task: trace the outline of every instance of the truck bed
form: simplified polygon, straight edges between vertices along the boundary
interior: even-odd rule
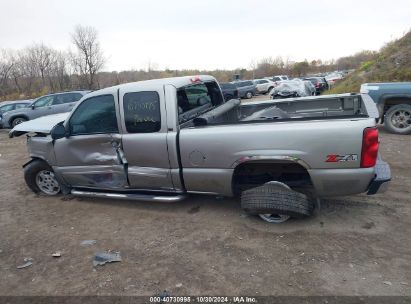
[[[238,124],[268,121],[274,122],[279,121],[305,120],[320,119],[368,117],[367,109],[360,94],[344,94],[342,95],[335,95],[308,97],[288,99],[271,100],[243,103],[238,100],[231,100],[222,105],[203,114],[181,125],[182,128],[212,125],[227,124]]]

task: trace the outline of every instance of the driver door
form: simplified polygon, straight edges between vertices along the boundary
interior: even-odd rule
[[[121,189],[127,187],[127,180],[125,172],[125,162],[122,151],[121,144],[121,136],[119,131],[117,90],[109,94],[90,97],[81,102],[65,123],[65,127],[68,133],[68,137],[57,139],[54,144],[56,163],[55,171],[59,173],[68,184],[74,187],[79,187],[105,189]]]

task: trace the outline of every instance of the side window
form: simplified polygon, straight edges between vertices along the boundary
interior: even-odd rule
[[[113,133],[118,133],[117,119],[116,117],[115,104],[113,95],[103,95],[101,96],[91,97],[81,103],[70,118],[69,125],[70,135],[98,134]]]
[[[79,100],[83,96],[79,93],[68,93],[66,94],[60,94],[55,96],[54,100],[53,105],[57,105],[62,104],[74,102]]]
[[[126,93],[123,98],[123,104],[125,123],[127,132],[132,133],[147,133],[158,132],[161,127],[160,100],[158,93],[153,91],[148,91],[144,92],[140,92]]]
[[[65,98],[64,96],[64,103],[69,103],[74,102],[80,100],[83,96],[82,94],[78,93],[67,93],[69,94],[64,94]]]
[[[46,96],[37,100],[34,104],[35,108],[43,107],[52,105],[54,97],[55,96]]]
[[[8,105],[7,105],[0,107],[0,113],[2,112],[6,112],[14,109],[14,105],[12,104]]]
[[[22,108],[27,107],[27,104],[15,104],[15,109],[19,109]]]

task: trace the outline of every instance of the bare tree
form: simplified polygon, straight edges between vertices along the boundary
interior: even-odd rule
[[[102,50],[101,50],[97,32],[94,27],[77,25],[71,36],[73,44],[76,46],[77,53],[71,53],[72,62],[75,68],[76,72],[80,74],[81,78],[85,80],[88,89],[95,89],[97,82],[97,74],[104,65],[105,61]]]
[[[41,78],[43,87],[46,85],[46,77],[48,73],[53,60],[53,50],[42,43],[38,44],[35,44],[27,49],[27,54],[28,52],[29,59],[34,66],[38,73]]]
[[[5,95],[9,89],[8,84],[9,78],[13,69],[15,62],[11,51],[1,50],[0,51],[0,93],[1,95]]]

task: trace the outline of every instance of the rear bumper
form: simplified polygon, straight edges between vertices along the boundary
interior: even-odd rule
[[[371,195],[385,192],[388,187],[389,183],[391,180],[391,173],[390,166],[380,158],[379,158],[375,167],[375,177],[368,187],[367,195]]]

